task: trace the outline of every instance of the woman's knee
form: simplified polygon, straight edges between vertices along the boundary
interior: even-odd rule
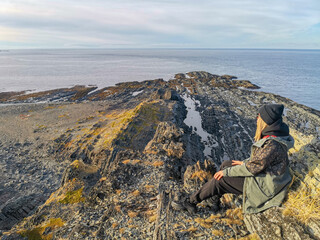
[[[223,162],[222,162],[220,166],[220,170],[223,170],[224,169],[232,166],[232,160],[227,160]]]

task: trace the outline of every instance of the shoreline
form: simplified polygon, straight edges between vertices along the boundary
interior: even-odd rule
[[[5,103],[1,103],[1,94],[12,93],[20,93],[18,92],[13,91],[9,92],[0,92],[0,108],[8,106],[33,105],[31,104],[49,104],[72,103],[72,101],[68,102],[69,101],[62,101],[56,100],[58,101],[53,101],[47,100],[38,102],[27,102],[9,103],[11,102]],[[67,88],[61,88],[53,89],[42,91],[34,91],[31,93],[27,93],[19,94],[16,96],[23,95],[36,94],[40,94],[44,92],[47,92],[58,91],[62,89],[69,89],[69,90],[79,86],[80,85],[74,85],[74,86]],[[240,87],[238,88],[246,91],[259,92],[263,94],[272,94],[276,95],[280,97],[287,98],[277,94],[275,94],[271,92],[267,92],[260,88],[261,89],[249,89]],[[115,85],[108,87],[97,87],[97,89],[93,90],[88,93],[88,96],[91,95],[96,92],[110,88],[115,87],[117,86]],[[318,110],[317,108],[298,102],[294,101],[297,104],[304,107],[314,109],[312,110],[319,111],[320,113],[320,105]],[[118,84],[124,84],[128,83],[129,84],[133,82],[122,82]],[[85,85],[88,87],[95,87],[97,86],[89,85]],[[146,80],[139,82],[142,83],[146,81],[154,81],[152,80]]]
[[[262,104],[277,102],[286,106],[284,121],[289,124],[296,146],[290,154],[292,167],[306,183],[318,184],[318,157],[320,112],[296,103],[291,100],[274,94],[242,89],[243,86],[257,88],[253,84],[203,72],[190,72],[188,77],[180,73],[170,82],[159,80],[123,83],[96,93],[91,100],[86,99],[87,88],[48,92],[43,95],[32,95],[31,101],[60,97],[63,102],[27,103],[0,108],[0,174],[0,204],[1,208],[0,235],[14,239],[36,233],[45,239],[49,230],[56,238],[73,238],[75,231],[79,233],[79,239],[96,234],[102,239],[121,237],[151,239],[156,228],[157,218],[160,226],[169,222],[168,229],[160,229],[165,239],[169,236],[195,238],[200,230],[204,240],[212,237],[212,228],[228,235],[225,239],[248,236],[252,232],[262,235],[274,236],[277,232],[272,229],[266,229],[265,214],[276,215],[281,234],[302,234],[301,226],[297,220],[292,223],[293,216],[284,216],[281,209],[272,209],[251,219],[241,214],[241,198],[221,198],[224,208],[215,214],[208,208],[199,206],[200,213],[192,219],[186,212],[171,211],[170,201],[184,196],[185,192],[193,192],[203,181],[207,181],[224,159],[246,159],[249,155],[257,109]],[[310,225],[310,235],[317,234],[312,228],[317,229],[318,225]],[[230,222],[236,222],[236,228],[230,227]],[[202,173],[206,173],[206,180],[202,179]],[[201,228],[203,222],[209,227]],[[303,171],[308,168],[311,174]],[[104,221],[113,218],[113,222]],[[185,226],[178,225],[183,221]],[[185,231],[192,227],[193,231]]]
[[[185,72],[196,69],[201,69],[219,74],[229,73],[238,76],[242,79],[247,79],[262,87],[263,92],[275,93],[287,97],[307,106],[320,110],[320,104],[316,100],[318,96],[316,90],[319,86],[319,51],[295,51],[291,50],[285,51],[264,49],[266,50],[236,50],[232,49],[226,50],[221,49],[215,50],[162,50],[139,50],[135,49],[127,50],[105,50],[101,49],[59,50],[53,49],[49,51],[43,50],[28,50],[28,52],[14,53],[1,53],[0,65],[8,67],[8,70],[0,71],[1,75],[0,81],[4,87],[1,92],[6,92],[17,89],[26,90],[38,89],[41,85],[46,90],[50,90],[63,87],[71,87],[75,85],[92,83],[102,88],[115,85],[117,83],[125,81],[142,81],[146,79],[162,78],[168,81],[176,71]],[[32,83],[25,88],[21,89],[24,83]]]

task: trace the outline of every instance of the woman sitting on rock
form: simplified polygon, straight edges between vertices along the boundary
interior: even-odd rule
[[[287,151],[293,146],[294,142],[293,138],[289,134],[289,128],[282,120],[282,114],[285,106],[278,104],[270,104],[260,107],[257,119],[257,127],[255,137],[255,142],[251,148],[251,157],[243,161],[224,161],[220,167],[220,171],[216,172],[213,178],[203,185],[199,190],[183,201],[179,202],[172,202],[172,208],[179,210],[187,210],[191,213],[195,213],[197,204],[207,199],[212,199],[214,210],[218,210],[221,196],[226,193],[243,194],[243,213],[255,213],[260,212],[274,206],[280,206],[285,197],[287,189],[291,181]]]

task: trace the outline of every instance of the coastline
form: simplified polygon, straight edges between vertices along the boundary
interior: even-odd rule
[[[203,239],[211,239],[213,230],[223,239],[246,237],[257,234],[263,239],[277,238],[275,226],[263,220],[268,216],[276,216],[276,229],[281,228],[281,234],[296,235],[307,238],[317,234],[317,223],[304,225],[297,217],[296,208],[293,216],[282,215],[282,208],[273,209],[263,214],[248,218],[241,213],[241,199],[227,196],[221,200],[224,207],[223,211],[213,214],[211,210],[200,206],[200,214],[193,216],[170,209],[170,200],[184,196],[184,191],[192,191],[209,179],[210,175],[224,159],[247,159],[254,132],[255,114],[260,105],[275,102],[284,104],[286,108],[284,119],[289,125],[296,142],[294,151],[290,153],[291,167],[304,183],[317,185],[319,171],[318,158],[320,111],[298,104],[291,100],[274,94],[247,90],[243,87],[258,88],[250,82],[234,80],[232,75],[219,76],[205,72],[191,72],[187,74],[177,74],[169,83],[160,79],[141,82],[126,82],[100,90],[91,95],[86,87],[50,91],[40,94],[25,96],[19,100],[28,103],[0,108],[1,133],[0,140],[1,169],[3,173],[0,184],[2,214],[7,218],[1,220],[0,235],[13,239],[34,234],[44,237],[51,233],[54,237],[82,239],[90,235],[104,240],[110,237],[142,238],[147,239],[158,233],[165,237],[196,238],[200,232]],[[49,101],[61,101],[50,103],[35,103],[45,98]],[[191,122],[196,111],[198,124]],[[291,193],[301,190],[296,183]],[[16,95],[11,102],[18,101]]]
[[[145,79],[151,79],[162,78],[166,81],[173,77],[175,72],[185,72],[195,69],[199,69],[220,74],[229,73],[243,79],[247,79],[261,87],[264,92],[274,93],[291,99],[302,104],[320,110],[317,92],[319,85],[319,51],[293,50],[283,51],[279,50],[236,50],[232,49],[226,50],[216,49],[198,50],[200,49],[186,50],[160,49],[156,50],[144,49],[71,49],[59,50],[55,49],[45,50],[38,50],[34,49],[0,54],[0,66],[7,66],[0,69],[1,91],[30,89],[51,90],[57,88],[69,88],[75,85],[84,85],[91,83],[101,88],[113,86],[117,83],[125,81],[141,81]]]

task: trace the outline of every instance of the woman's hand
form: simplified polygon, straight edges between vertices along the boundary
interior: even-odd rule
[[[214,174],[214,178],[217,180],[220,180],[223,176],[223,172],[221,171],[219,171]]]
[[[233,160],[232,161],[232,166],[241,165],[243,164],[243,161]]]

